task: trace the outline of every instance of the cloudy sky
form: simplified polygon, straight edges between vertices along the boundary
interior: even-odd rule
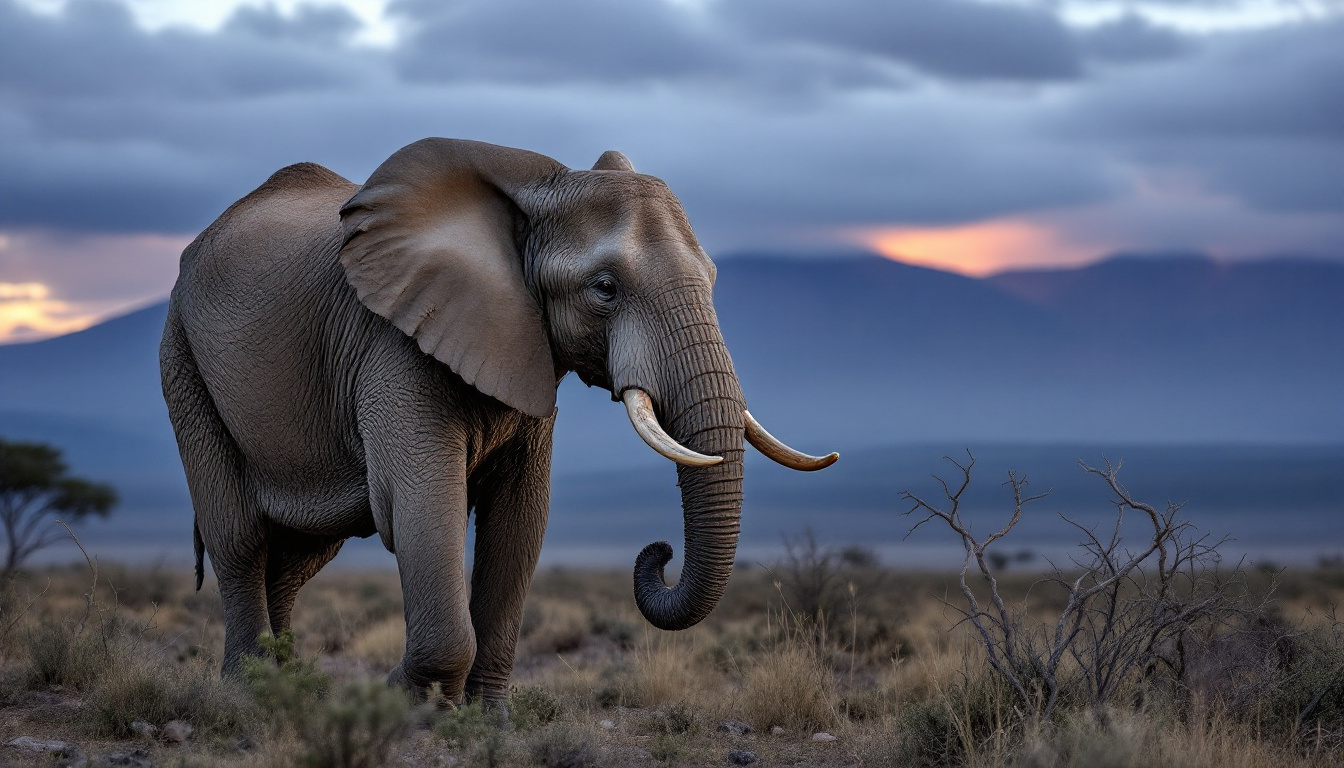
[[[313,160],[359,182],[395,149],[424,136],[465,137],[540,151],[574,167],[588,167],[606,148],[624,150],[639,170],[663,177],[683,200],[704,246],[718,258],[747,250],[830,254],[859,248],[974,275],[1024,265],[1079,264],[1116,251],[1198,251],[1226,259],[1295,255],[1344,259],[1344,0],[349,0],[319,3],[156,0],[0,0],[0,344],[64,332],[167,295],[181,248],[225,207],[284,164]]]

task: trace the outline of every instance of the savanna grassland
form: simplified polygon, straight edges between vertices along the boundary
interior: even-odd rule
[[[1337,564],[1301,571],[1230,573],[1225,601],[1239,603],[1206,622],[1191,619],[1098,701],[1086,652],[1059,665],[1059,702],[1046,718],[1016,697],[1013,688],[986,663],[986,644],[961,614],[957,575],[901,572],[879,567],[864,549],[832,550],[804,541],[772,567],[741,563],[719,608],[702,625],[678,634],[651,629],[637,613],[628,573],[555,569],[538,572],[526,610],[507,725],[494,712],[433,702],[416,705],[380,682],[399,657],[404,638],[397,575],[386,572],[323,572],[302,591],[294,616],[294,637],[267,641],[274,658],[251,663],[243,680],[218,678],[223,632],[219,594],[211,580],[197,593],[187,572],[103,563],[26,571],[6,584],[0,609],[0,764],[9,765],[531,765],[560,767],[637,765],[960,766],[1328,766],[1344,761],[1344,638],[1332,608],[1344,594],[1344,569]],[[1056,623],[1065,593],[1016,563],[998,584],[1022,636]],[[9,745],[24,736],[46,743],[44,750]]]

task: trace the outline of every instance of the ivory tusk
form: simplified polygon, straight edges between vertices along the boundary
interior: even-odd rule
[[[641,438],[652,448],[660,454],[682,465],[699,467],[715,465],[723,461],[722,457],[704,455],[691,450],[680,444],[665,432],[655,416],[651,400],[645,391],[631,387],[622,394],[622,398],[633,426]]]
[[[770,459],[784,466],[801,471],[814,471],[823,469],[835,463],[839,456],[835,451],[822,457],[808,455],[794,450],[780,441],[763,428],[748,411],[744,410],[745,422],[745,435],[750,444]]]

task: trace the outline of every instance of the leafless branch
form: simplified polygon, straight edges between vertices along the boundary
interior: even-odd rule
[[[1076,667],[1069,679],[1079,680],[1098,714],[1104,718],[1104,706],[1129,679],[1151,674],[1159,663],[1178,666],[1161,654],[1176,645],[1193,622],[1218,615],[1225,603],[1225,582],[1217,577],[1218,548],[1226,541],[1193,535],[1194,527],[1179,517],[1181,505],[1171,504],[1161,511],[1134,498],[1118,480],[1119,462],[1100,469],[1078,462],[1084,471],[1102,478],[1111,492],[1117,515],[1106,537],[1063,514],[1060,518],[1081,533],[1080,552],[1071,558],[1075,569],[1070,574],[1055,566],[1045,582],[1059,586],[1065,593],[1065,605],[1050,629],[1024,629],[1019,615],[1005,603],[986,554],[989,547],[1009,534],[1021,520],[1025,506],[1047,495],[1027,495],[1027,479],[1011,472],[1005,484],[1012,490],[1013,507],[1006,525],[980,540],[962,517],[962,497],[970,483],[974,457],[964,464],[948,458],[962,476],[955,490],[943,478],[937,478],[946,499],[937,505],[906,491],[900,497],[911,504],[905,515],[924,514],[911,530],[932,520],[941,520],[961,539],[965,553],[958,583],[964,605],[953,606],[977,632],[991,668],[1012,687],[1024,712],[1032,713],[1037,722],[1050,722],[1060,697],[1065,663]],[[1123,537],[1126,512],[1138,512],[1150,529],[1137,551],[1126,550]],[[967,582],[973,564],[987,584],[989,606],[983,606]]]

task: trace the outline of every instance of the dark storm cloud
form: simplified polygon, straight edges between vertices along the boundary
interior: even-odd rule
[[[811,0],[723,0],[711,6],[734,26],[750,36],[828,46],[878,56],[934,74],[953,78],[1026,81],[1068,79],[1081,75],[1081,65],[1071,34],[1055,17],[1041,9],[956,0],[903,0],[899,2],[876,2],[872,0],[831,0],[822,4]]]
[[[229,179],[204,158],[163,151],[153,147],[67,147],[6,142],[0,154],[3,177],[0,181],[0,224],[49,226],[82,231],[155,231],[182,232],[198,229],[210,221],[205,211],[220,211],[238,196],[221,188],[220,181]],[[47,157],[33,157],[38,152]]]
[[[630,2],[626,0],[576,0],[560,3],[549,0],[508,0],[478,1],[399,0],[390,4],[387,12],[406,21],[412,30],[399,50],[398,63],[401,74],[411,80],[472,80],[549,82],[571,80],[617,82],[731,71],[741,66],[741,54],[717,30],[686,10],[664,2]]]
[[[1215,143],[1205,147],[1192,147],[1188,157],[1204,169],[1216,189],[1230,191],[1258,208],[1274,211],[1317,213],[1339,211],[1344,204],[1344,143],[1285,143],[1254,140]],[[1336,243],[1335,251],[1344,250],[1344,244]]]
[[[1138,161],[1195,170],[1216,189],[1234,194],[1264,209],[1303,211],[1339,211],[1344,205],[1344,27],[1344,18],[1209,39],[1202,56],[1184,63],[1122,72],[1103,86],[1081,94],[1063,121],[1072,136],[1112,142]]]
[[[95,0],[72,0],[59,16],[50,17],[32,12],[9,0],[0,1],[0,91],[7,99],[123,96],[205,99],[330,87],[342,81],[345,68],[322,52],[299,46],[275,46],[254,35],[227,30],[217,35],[170,29],[152,35],[137,27],[127,7],[120,3]]]
[[[364,72],[338,45],[359,23],[343,8],[301,6],[293,17],[280,17],[273,8],[240,8],[217,33],[172,28],[151,34],[138,26],[124,3],[93,0],[73,0],[55,17],[36,13],[11,0],[0,0],[0,187],[0,224],[51,226],[85,230],[188,231],[208,223],[211,214],[237,197],[240,181],[253,179],[259,161],[269,160],[265,147],[271,136],[283,136],[289,127],[278,120],[276,107],[291,99],[339,98],[336,92],[359,84]]]
[[[1195,43],[1188,37],[1169,29],[1159,27],[1132,13],[1078,34],[1080,48],[1091,58],[1112,62],[1129,63],[1174,58],[1190,52]]]
[[[561,4],[550,0],[458,0],[454,2],[400,0],[389,5],[388,13],[403,21],[409,31],[395,55],[397,73],[409,82],[631,86],[665,83],[756,98],[809,98],[819,93],[872,87],[883,88],[903,87],[909,79],[890,62],[838,48],[744,39],[740,31],[724,21],[717,3],[699,10],[658,0],[572,0]]]
[[[578,80],[613,82],[717,77],[754,81],[763,71],[800,62],[827,73],[834,68],[839,83],[851,80],[842,73],[863,70],[858,83],[897,78],[899,67],[960,79],[1043,81],[1075,78],[1081,74],[1081,61],[1073,34],[1045,10],[960,0],[904,0],[895,3],[875,0],[716,0],[696,9],[660,1],[588,0],[560,3],[549,0],[457,0],[399,0],[388,9],[415,27],[399,57],[400,70],[407,78],[446,81],[469,79],[547,82]]]
[[[364,24],[345,6],[327,6],[304,3],[297,6],[291,16],[283,15],[277,7],[269,4],[262,6],[239,6],[225,23],[223,28],[225,32],[240,32],[249,33],[270,40],[289,39],[311,42],[327,43],[348,41]]]
[[[949,223],[999,215],[1005,212],[1099,200],[1117,191],[1113,181],[1084,149],[1052,146],[1025,138],[1029,131],[1022,118],[991,107],[964,105],[930,96],[911,104],[907,99],[891,99],[882,104],[868,102],[852,118],[830,121],[811,114],[776,114],[762,132],[738,131],[728,136],[714,123],[702,128],[692,123],[702,115],[691,115],[674,126],[690,146],[713,149],[681,153],[653,148],[632,157],[647,156],[685,201],[698,228],[742,222],[823,222],[846,225],[897,220]],[[831,107],[841,119],[854,105],[837,103]],[[910,119],[919,112],[939,115],[936,119]],[[986,133],[1013,139],[985,141]]]
[[[1291,25],[1254,33],[1209,39],[1204,57],[1178,66],[1134,71],[1116,79],[1113,89],[1097,89],[1077,115],[1090,131],[1105,131],[1144,139],[1229,137],[1296,138],[1338,141],[1344,137],[1344,17],[1312,24]]]
[[[749,233],[895,221],[953,222],[1108,199],[1129,183],[1115,153],[1136,164],[1186,162],[1253,201],[1298,208],[1344,206],[1331,184],[1344,134],[1340,60],[1338,22],[1211,38],[1198,44],[1131,20],[1084,32],[1072,31],[1039,9],[955,0],[839,0],[825,5],[763,0],[716,0],[697,7],[650,0],[505,0],[444,3],[402,0],[391,8],[404,34],[392,50],[355,45],[358,20],[345,9],[312,5],[284,15],[271,6],[239,9],[216,33],[140,29],[120,2],[80,0],[53,17],[34,13],[10,0],[0,4],[0,225],[99,230],[194,232],[282,164],[318,161],[358,182],[394,149],[426,135],[457,136],[534,149],[574,166],[588,166],[604,148],[622,149],[645,171],[663,176],[684,199],[698,229],[721,242],[743,242]]]

